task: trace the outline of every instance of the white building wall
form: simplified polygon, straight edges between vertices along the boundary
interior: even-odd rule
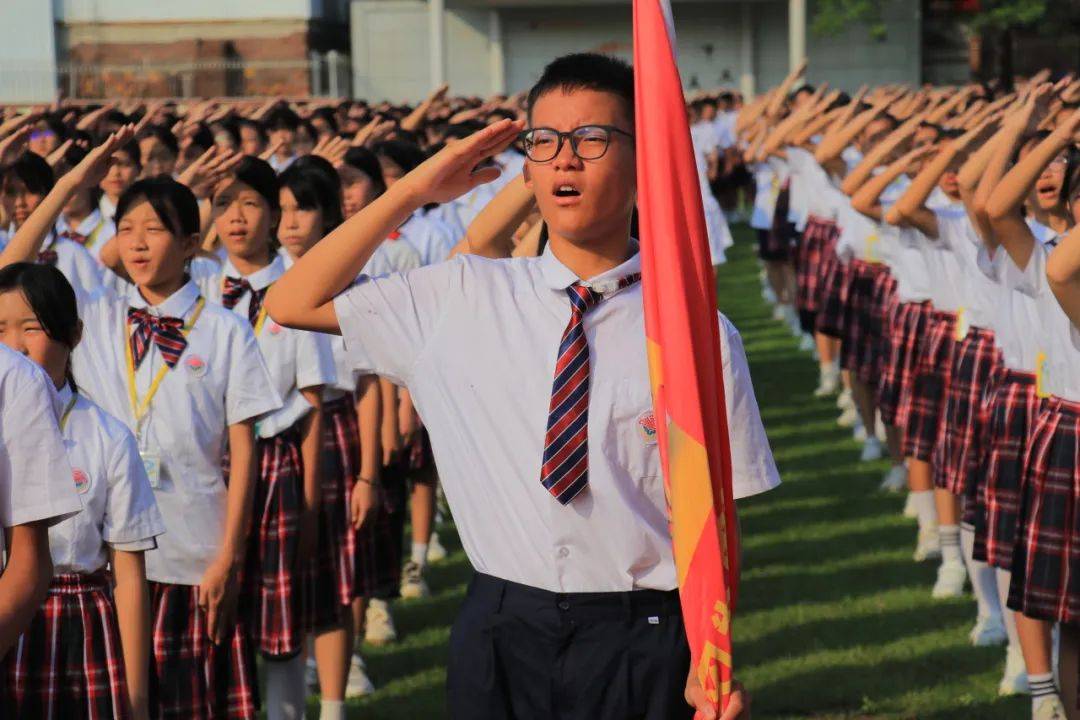
[[[53,15],[53,8],[48,0],[1,0],[0,5],[0,102],[9,103],[21,102],[42,103],[52,102],[56,93],[56,60]]]
[[[324,13],[342,13],[338,16],[344,19],[347,0],[100,0],[51,0],[54,5],[58,21],[69,23],[95,22],[106,23],[142,21],[184,21],[272,19],[322,17]],[[40,5],[48,4],[50,0],[35,0]]]

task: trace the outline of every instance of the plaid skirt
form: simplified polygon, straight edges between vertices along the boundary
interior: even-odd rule
[[[6,718],[64,719],[77,718],[120,720],[131,716],[115,606],[103,571],[89,575],[63,574],[53,577],[46,600],[16,644],[4,659],[5,689],[1,715]]]
[[[913,375],[910,407],[904,434],[903,449],[904,456],[927,462],[931,461],[935,445],[938,441],[944,417],[945,399],[949,391],[952,362],[955,345],[954,337],[956,317],[952,313],[934,312],[928,326],[928,333]]]
[[[984,431],[982,424],[986,417],[984,411],[985,398],[998,357],[993,332],[982,328],[971,328],[965,338],[957,344],[954,356],[942,426],[933,456],[934,487],[945,489],[956,495],[967,495],[970,485],[978,481]]]
[[[354,596],[383,599],[398,598],[404,554],[404,531],[407,508],[406,475],[408,468],[407,458],[403,457],[391,465],[382,468],[380,501],[366,522],[356,534],[356,548],[354,562]]]
[[[354,561],[356,535],[351,522],[350,498],[355,479],[360,471],[360,452],[358,418],[353,397],[346,396],[323,405],[323,440],[320,460],[321,498],[319,532],[315,556],[307,566],[304,607],[306,630],[314,631],[332,627],[339,623],[354,597]]]
[[[207,634],[206,617],[197,602],[198,587],[150,582],[152,633],[150,680],[150,716],[162,720],[254,720],[258,709],[255,651],[248,636],[238,618],[223,644],[215,645]]]
[[[887,322],[888,331],[882,334],[882,362],[877,387],[877,403],[884,424],[904,429],[910,411],[912,383],[918,358],[921,354],[931,311],[930,302],[915,303],[895,303],[890,310]]]
[[[812,215],[809,217],[796,252],[796,306],[798,310],[813,313],[819,311],[820,273],[826,247],[834,248],[839,231],[835,223]]]
[[[1043,402],[1028,443],[1026,480],[1024,486],[1020,530],[1014,554],[1008,606],[1033,618],[1070,624],[1080,621],[1080,404],[1051,396]]]
[[[1035,395],[1035,379],[1033,374],[1008,370],[1002,366],[998,373],[996,388],[989,402],[989,419],[987,424],[986,445],[981,472],[983,477],[982,490],[985,516],[976,518],[976,539],[985,538],[985,557],[976,557],[999,569],[1011,570],[1020,516],[1029,431],[1034,425],[1038,400]]]
[[[794,235],[793,225],[788,221],[789,201],[790,196],[789,188],[786,183],[777,196],[771,227],[767,230],[758,230],[758,245],[759,257],[765,261],[784,261],[789,258],[791,251],[791,241]]]
[[[298,557],[300,522],[303,509],[303,473],[298,425],[271,438],[258,440],[256,452],[259,459],[259,474],[255,492],[254,509],[244,572],[244,597],[241,602],[254,646],[264,656],[270,658],[289,658],[302,651],[304,638],[302,600],[303,559]]]
[[[881,302],[882,278],[888,278],[886,266],[853,260],[849,266],[851,275],[843,325],[844,333],[841,342],[841,367],[852,372],[859,381],[869,385],[878,376],[882,352],[881,348],[883,327]]]
[[[818,308],[815,331],[839,339],[844,338],[850,290],[854,272],[851,265],[840,260],[835,253],[835,240],[823,250],[823,259],[820,268]]]

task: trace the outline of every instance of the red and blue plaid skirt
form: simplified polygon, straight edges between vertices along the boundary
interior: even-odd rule
[[[351,520],[350,495],[360,469],[359,427],[355,402],[350,395],[339,399],[325,403],[323,407],[323,439],[320,463],[321,485],[321,500],[318,542],[315,556],[308,565],[305,587],[305,627],[310,631],[321,630],[338,625],[354,597],[354,562],[356,535]]]
[[[912,386],[917,360],[921,353],[931,312],[930,302],[912,303],[895,303],[892,308],[887,323],[889,330],[883,334],[883,356],[877,388],[877,403],[884,424],[904,429],[910,412]]]
[[[826,254],[825,249],[830,247],[830,252],[835,256],[834,248],[840,230],[833,221],[825,220],[814,215],[810,215],[801,237],[801,241],[796,252],[796,306],[799,311],[814,313],[819,311],[821,267]]]
[[[255,651],[241,621],[237,619],[222,645],[215,644],[207,634],[206,615],[197,603],[198,587],[150,582],[152,633],[150,680],[150,716],[162,720],[254,720],[258,710],[258,701]]]
[[[971,328],[965,338],[957,344],[953,359],[942,429],[933,456],[934,485],[957,495],[967,495],[971,484],[978,482],[986,415],[984,411],[985,399],[998,358],[993,332],[982,328]]]
[[[854,271],[850,264],[841,261],[837,256],[835,250],[835,240],[823,250],[823,260],[820,266],[818,312],[817,310],[815,331],[837,339],[844,338],[850,287]]]
[[[1070,624],[1080,621],[1080,403],[1052,397],[1045,400],[1035,422],[1028,446],[1020,530],[1014,554],[1008,606],[1033,618]]]
[[[948,395],[955,342],[954,338],[956,318],[955,314],[935,311],[931,316],[925,343],[917,363],[912,383],[910,409],[905,430],[903,446],[904,456],[927,462],[931,461],[934,449],[939,439],[944,417],[945,399]]]
[[[118,720],[130,717],[129,699],[115,607],[104,571],[88,575],[63,574],[53,577],[46,600],[16,644],[4,659],[5,687],[2,717],[8,718]]]
[[[887,269],[883,265],[854,260],[850,264],[850,280],[847,299],[840,359],[841,367],[852,372],[859,381],[869,384],[877,377],[882,359],[882,334],[883,327],[882,314],[882,278],[888,278]]]
[[[1035,395],[1035,379],[1034,374],[1010,370],[1001,365],[995,390],[989,401],[989,418],[987,426],[987,440],[981,473],[983,477],[982,488],[985,517],[976,517],[977,549],[981,538],[985,538],[985,557],[975,557],[1003,570],[1011,570],[1019,523],[1029,431],[1034,425],[1038,401]]]

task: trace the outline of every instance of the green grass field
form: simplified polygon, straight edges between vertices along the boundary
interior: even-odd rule
[[[1004,654],[1001,648],[971,648],[966,637],[974,618],[974,600],[936,601],[929,598],[935,567],[912,563],[915,523],[901,517],[902,497],[881,495],[875,490],[887,464],[859,464],[857,444],[835,424],[834,402],[811,397],[817,374],[810,357],[797,351],[795,342],[762,302],[750,232],[742,228],[718,279],[720,306],[741,331],[752,368],[756,392],[785,485],[740,506],[745,554],[740,605],[735,616],[735,662],[739,678],[752,690],[754,718],[918,718],[922,720],[1020,718],[1028,712],[1028,699],[998,700],[996,690]],[[443,689],[448,631],[471,571],[451,530],[441,532],[452,557],[429,570],[432,599],[397,603],[394,613],[402,640],[389,648],[372,649],[365,655],[378,692],[350,705],[350,719],[425,720],[444,717]]]

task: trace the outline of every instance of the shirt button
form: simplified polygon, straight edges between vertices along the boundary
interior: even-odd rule
[[[566,600],[558,602],[558,607],[560,610],[567,611],[570,609],[570,603]]]
[[[558,549],[557,556],[560,558],[567,558],[570,553],[569,549],[566,547],[561,547]]]

